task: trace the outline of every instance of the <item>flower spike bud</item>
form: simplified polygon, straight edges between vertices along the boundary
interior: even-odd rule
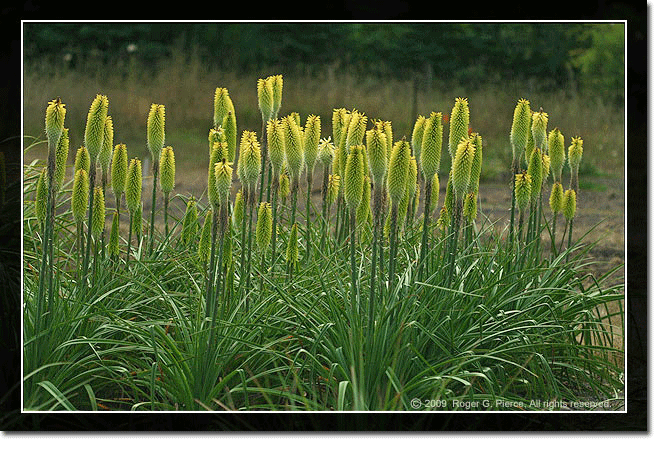
[[[64,182],[70,142],[69,137],[68,128],[64,128],[56,147],[55,156],[54,188],[56,192],[61,190]]]
[[[262,119],[264,123],[271,117],[273,109],[273,103],[274,99],[273,94],[274,88],[273,83],[273,79],[269,77],[270,78],[260,79],[258,80],[257,85],[258,105],[262,115]]]
[[[282,101],[283,81],[283,75],[279,74],[273,76],[273,108],[271,116],[274,119],[278,117],[279,109],[280,111]]]
[[[161,150],[164,146],[165,140],[165,109],[164,105],[152,104],[149,111],[147,123],[147,146],[150,152],[153,161],[157,161],[159,158]]]
[[[406,184],[409,170],[410,160],[410,145],[403,139],[400,141],[396,142],[392,150],[387,175],[387,182],[388,192],[392,202],[395,205],[399,205],[401,199],[405,192]]]
[[[214,145],[213,154],[210,156],[209,161],[208,182],[207,187],[208,199],[209,203],[213,208],[217,208],[220,204],[219,195],[217,191],[215,172],[215,165],[223,160],[226,153],[226,142],[221,145]],[[239,167],[241,162],[239,160]]]
[[[467,98],[455,98],[455,103],[452,110],[449,123],[450,127],[449,138],[449,153],[452,159],[454,159],[461,140],[468,137],[470,112]]]
[[[351,146],[362,145],[366,130],[368,117],[359,111],[353,110],[349,123],[346,141],[346,153],[349,153]]]
[[[524,171],[515,175],[515,192],[516,204],[520,211],[526,211],[528,206],[530,202],[531,196],[532,180],[530,175]]]
[[[537,148],[532,151],[528,164],[527,173],[530,175],[532,183],[531,190],[532,199],[536,200],[539,196],[541,192],[541,187],[543,179],[543,169],[542,154],[541,149]]]
[[[47,202],[48,189],[47,188],[47,176],[46,174],[47,170],[45,166],[41,172],[37,182],[35,194],[35,210],[36,216],[40,224],[44,224],[46,216]]]
[[[561,176],[566,157],[565,154],[564,137],[558,128],[551,130],[548,136],[548,154],[550,157],[550,161],[554,180],[560,182],[561,182]]]
[[[236,119],[235,108],[228,92],[227,88],[222,88],[218,87],[215,91],[214,100],[214,115],[213,122],[215,127],[221,126],[226,137],[226,141],[228,145],[229,161],[233,164],[236,151],[237,137],[237,123]]]
[[[468,221],[472,221],[476,219],[477,213],[477,197],[476,193],[472,191],[466,194],[464,199],[463,206],[463,215]]]
[[[48,104],[46,109],[45,122],[45,128],[49,149],[53,149],[57,145],[64,128],[64,123],[66,112],[65,103],[64,105],[59,97],[47,103]]]
[[[285,122],[284,128],[285,142],[285,152],[287,165],[292,181],[293,182],[297,181],[302,171],[304,163],[304,156],[303,141],[300,128],[296,121],[296,119],[292,114],[283,119]]]
[[[95,186],[94,188],[92,209],[91,230],[92,234],[96,236],[101,235],[104,227],[105,219],[105,205],[104,194],[102,190],[101,186]]]
[[[272,236],[272,211],[271,204],[267,202],[261,202],[257,215],[256,232],[256,240],[259,251],[263,253],[266,252],[270,245]]]
[[[517,164],[517,159],[523,152],[527,145],[528,135],[530,132],[531,114],[530,103],[528,100],[520,98],[514,110],[512,126],[511,125],[510,139],[514,164]]]
[[[209,147],[209,158],[213,151],[213,146],[217,143],[221,144],[226,142],[226,136],[222,127],[223,126],[217,126],[210,129],[208,137]]]
[[[331,174],[329,176],[327,193],[326,200],[327,204],[330,205],[338,198],[339,191],[341,180],[339,174]]]
[[[388,163],[388,159],[390,155],[390,151],[393,145],[393,136],[392,121],[380,121],[382,120],[376,122],[377,128],[386,135],[387,145],[387,165]]]
[[[290,188],[290,179],[288,173],[285,171],[283,171],[280,176],[279,179],[278,194],[282,203],[286,203],[291,191]]]
[[[104,137],[104,130],[108,109],[108,100],[106,96],[98,94],[91,104],[88,114],[85,128],[84,143],[90,154],[93,165],[97,161],[97,157],[101,150]]]
[[[338,108],[333,110],[332,119],[333,141],[336,148],[340,148],[342,145],[342,135],[346,120],[345,118],[350,114],[345,108]]]
[[[125,190],[125,184],[127,176],[128,162],[128,158],[126,145],[121,143],[116,145],[112,156],[111,169],[111,184],[115,196],[119,199]]]
[[[318,146],[319,159],[324,167],[330,167],[334,158],[335,150],[334,144],[331,141],[331,137],[321,138]]]
[[[552,212],[555,214],[562,211],[564,206],[564,193],[562,184],[559,182],[554,182],[552,186],[551,194],[549,200],[549,204]]]
[[[576,191],[572,189],[569,189],[564,192],[563,214],[567,220],[571,220],[575,217],[576,209]]]
[[[440,184],[439,175],[436,173],[433,177],[431,183],[431,192],[429,209],[430,213],[435,212],[439,201],[439,196]]]
[[[220,204],[224,205],[228,201],[232,180],[232,167],[224,158],[222,161],[215,164],[214,168],[215,172],[216,186]]]
[[[457,148],[454,160],[453,161],[451,174],[454,192],[457,200],[462,201],[464,200],[464,196],[467,192],[470,185],[471,173],[476,148],[469,138],[463,138],[460,142]]]
[[[311,115],[307,118],[304,130],[304,161],[306,170],[311,177],[315,163],[319,155],[319,150],[318,146],[321,135],[321,120],[320,116],[315,115]]]
[[[213,215],[212,210],[209,209],[206,214],[200,236],[199,241],[198,250],[198,254],[199,260],[205,269],[209,261],[210,252],[212,237],[212,223]]]
[[[117,211],[113,211],[113,216],[111,228],[109,236],[109,241],[108,245],[109,255],[115,258],[119,256],[119,216]]]
[[[173,149],[171,146],[167,146],[162,149],[159,164],[159,171],[160,185],[162,190],[165,194],[169,194],[175,187],[175,173],[176,169],[175,164],[175,157]]]
[[[547,141],[547,136],[546,132],[548,121],[548,114],[542,111],[532,113],[532,120],[531,129],[535,147],[542,149],[546,149]]]
[[[441,155],[443,135],[442,112],[432,112],[430,116],[425,122],[423,129],[422,146],[420,154],[420,162],[423,175],[426,180],[431,179],[439,170]]]
[[[344,181],[344,193],[345,201],[350,211],[356,211],[360,205],[363,195],[364,171],[363,152],[363,146],[358,145],[354,145],[350,148],[350,152],[346,162]]]
[[[383,184],[386,175],[388,162],[388,145],[386,135],[375,126],[375,127],[366,132],[366,139],[368,159],[369,170],[372,176],[373,182],[376,187],[380,189]]]
[[[113,136],[114,138],[113,122],[111,116],[107,116],[104,125],[104,129],[102,146],[97,158],[97,159],[100,164],[103,173],[108,173],[111,161],[111,157],[113,149]]]
[[[87,171],[83,169],[79,169],[75,174],[74,181],[72,189],[71,204],[72,213],[76,222],[80,224],[84,222],[88,206],[89,180]]]
[[[75,158],[74,169],[75,174],[80,168],[88,172],[90,171],[90,166],[91,162],[90,159],[90,155],[86,147],[80,147],[77,151]]]
[[[245,177],[248,185],[251,189],[255,188],[259,178],[261,170],[261,152],[259,143],[257,140],[256,133],[250,133],[250,136],[244,151],[243,158]]]
[[[424,129],[427,120],[425,116],[419,115],[416,120],[412,131],[411,142],[412,149],[416,157],[420,160],[422,145]]]
[[[363,187],[363,193],[361,201],[356,211],[356,215],[357,223],[360,224],[365,223],[368,219],[370,215],[370,206],[372,183],[370,177],[366,175],[364,178]]]
[[[471,190],[478,194],[482,165],[482,156],[483,152],[482,145],[482,137],[477,133],[472,133],[470,138],[475,147],[475,152],[473,160],[470,174],[470,178]]]
[[[579,137],[573,137],[570,145],[568,149],[569,164],[572,169],[578,170],[580,163],[582,159],[583,151],[583,140]]]
[[[129,165],[125,187],[125,199],[127,207],[130,212],[136,211],[141,206],[142,184],[142,177],[141,160],[137,158],[132,158]]]
[[[244,215],[245,205],[245,197],[243,194],[243,190],[239,189],[236,193],[232,214],[232,225],[236,228],[240,229],[241,228]]]
[[[268,157],[271,163],[273,172],[276,174],[280,174],[285,158],[285,139],[283,126],[278,119],[270,119],[267,124],[267,137]]]
[[[181,235],[181,239],[184,244],[188,245],[193,241],[194,237],[198,232],[198,225],[197,202],[192,197],[187,204],[186,210],[183,221],[183,225]]]

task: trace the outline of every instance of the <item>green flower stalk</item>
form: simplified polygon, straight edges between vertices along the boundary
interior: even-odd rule
[[[439,175],[435,174],[432,179],[430,185],[431,185],[429,211],[431,212],[436,211],[438,204],[439,200],[440,182]]]
[[[36,186],[35,197],[35,213],[38,220],[41,226],[43,227],[46,219],[48,191],[47,182],[47,169],[46,167],[41,170]]]
[[[149,246],[149,253],[152,253],[154,237],[154,220],[156,201],[156,194],[160,154],[165,142],[165,109],[164,105],[156,104],[152,104],[150,107],[147,120],[147,146],[150,153],[153,164],[153,184],[151,210],[150,235]]]
[[[319,155],[319,143],[321,136],[321,116],[311,115],[307,118],[303,134],[304,160],[306,172],[307,187],[306,206],[306,249],[305,258],[308,259],[310,254],[310,217],[312,182],[314,167]]]
[[[531,130],[534,143],[535,147],[541,149],[546,149],[547,143],[547,136],[546,132],[548,121],[548,114],[542,111],[532,113],[532,117]]]
[[[292,206],[291,222],[293,226],[295,219],[295,213],[300,175],[302,171],[304,163],[304,153],[302,132],[294,115],[290,115],[285,118],[285,125],[284,129],[285,139],[285,152],[287,165],[292,184],[291,188]]]
[[[175,164],[175,157],[173,149],[171,146],[167,146],[162,149],[159,164],[159,171],[160,185],[164,198],[164,220],[165,232],[164,230],[165,239],[168,235],[168,215],[169,195],[175,186],[175,173],[176,169]]]
[[[553,177],[554,181],[561,183],[562,170],[564,165],[566,156],[565,154],[564,137],[558,128],[554,128],[548,135],[548,154],[550,157],[550,162],[552,169]]]
[[[109,238],[108,249],[110,257],[115,260],[119,257],[119,216],[117,211],[113,211],[113,216],[111,228]]]
[[[209,209],[206,214],[200,236],[199,240],[198,249],[198,254],[199,260],[203,267],[205,273],[207,267],[211,249],[212,228],[213,218],[213,212]]]
[[[455,98],[455,103],[450,114],[449,153],[452,159],[454,159],[462,139],[468,138],[469,120],[470,115],[468,102],[466,98]]]
[[[411,155],[411,150],[409,144],[403,139],[395,143],[392,150],[389,163],[387,177],[387,185],[388,193],[392,203],[390,240],[391,240],[390,246],[389,273],[389,282],[392,283],[395,270],[395,261],[397,253],[397,244],[396,240],[397,234],[398,209],[402,198],[406,190],[406,185],[409,174],[409,170]]]
[[[564,193],[562,183],[555,181],[552,186],[551,193],[549,199],[549,204],[551,211],[553,215],[552,226],[552,238],[551,242],[552,244],[551,249],[554,256],[556,253],[555,240],[557,225],[557,217],[558,213],[562,212],[564,205]]]
[[[579,137],[572,137],[571,144],[568,149],[568,158],[569,164],[571,171],[571,189],[574,189],[577,193],[579,188],[578,181],[578,175],[580,164],[582,159],[583,151],[583,140]]]
[[[111,184],[116,200],[116,209],[119,214],[120,207],[121,195],[125,192],[125,185],[127,176],[128,164],[128,158],[126,145],[121,143],[115,146],[111,163]]]
[[[470,186],[472,166],[473,164],[476,148],[469,138],[463,138],[460,142],[458,146],[453,160],[451,176],[455,196],[458,202],[462,202]]]
[[[299,257],[298,240],[298,223],[295,222],[292,226],[291,229],[285,254],[285,258],[288,268],[289,275],[298,268]]]

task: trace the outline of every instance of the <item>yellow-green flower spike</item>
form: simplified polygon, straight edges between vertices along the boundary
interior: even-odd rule
[[[280,74],[273,76],[273,108],[271,118],[277,118],[279,111],[281,107],[282,100],[283,82],[283,76]]]
[[[169,194],[175,187],[175,174],[176,170],[175,161],[175,157],[173,149],[171,146],[167,146],[162,149],[159,164],[159,171],[160,185],[161,189],[165,194]]]
[[[70,141],[69,138],[68,128],[64,128],[56,147],[55,156],[54,186],[56,191],[60,191],[63,185],[65,177],[66,167],[69,150]]]
[[[142,175],[141,160],[137,158],[132,158],[129,165],[125,187],[125,199],[127,207],[130,212],[134,212],[141,205],[142,185]]]
[[[470,185],[472,165],[474,160],[474,156],[476,149],[470,138],[463,138],[458,145],[453,161],[451,175],[454,192],[457,200],[462,201]]]
[[[513,118],[510,135],[510,141],[512,149],[513,161],[517,163],[517,159],[525,149],[527,145],[528,136],[530,132],[531,117],[532,113],[530,107],[530,103],[528,100],[521,98],[518,102],[514,110]]]
[[[286,250],[285,258],[288,265],[295,268],[298,263],[299,259],[298,238],[298,222],[295,222],[292,226],[290,233],[288,242]]]
[[[126,145],[121,143],[116,145],[112,156],[111,169],[111,184],[115,196],[119,199],[124,192],[127,175],[128,163],[128,158]]]
[[[578,171],[582,158],[583,152],[583,140],[579,137],[572,137],[571,144],[568,149],[568,157],[570,166],[573,170]]]
[[[343,131],[350,115],[349,111],[344,108],[338,108],[333,110],[332,117],[332,123],[333,139],[335,147],[339,148],[345,144],[343,140]]]
[[[273,110],[274,92],[273,79],[269,77],[264,79],[259,79],[257,83],[257,87],[258,105],[262,115],[263,122],[266,122],[271,116]]]
[[[439,170],[442,147],[443,135],[442,112],[432,112],[429,117],[425,122],[423,129],[421,144],[420,163],[424,179],[431,179]]]
[[[209,156],[212,154],[214,145],[217,143],[220,144],[226,142],[226,136],[222,127],[223,126],[217,126],[210,129],[208,137],[209,147]]]
[[[393,136],[392,121],[386,121],[380,120],[375,123],[376,127],[382,132],[386,135],[387,145],[388,150],[387,151],[387,160],[393,144]]]
[[[366,140],[368,159],[369,170],[371,174],[375,186],[380,189],[383,185],[384,179],[386,175],[388,162],[388,145],[386,135],[375,126],[375,127],[366,132]]]
[[[105,205],[104,194],[102,190],[101,186],[95,186],[94,188],[92,209],[91,226],[91,231],[94,236],[99,236],[102,232],[104,227],[105,219]]]
[[[85,220],[88,205],[89,183],[89,179],[87,171],[83,169],[79,169],[75,174],[72,190],[71,203],[72,214],[76,222],[80,224]]]
[[[297,180],[302,171],[304,162],[304,156],[302,132],[293,115],[289,115],[283,119],[285,124],[284,128],[285,142],[285,151],[287,166],[292,181]]]
[[[541,187],[543,179],[543,175],[542,158],[540,149],[537,148],[532,151],[528,164],[527,173],[530,177],[532,182],[531,190],[531,194],[533,199],[537,199],[541,191]]]
[[[156,104],[152,104],[149,111],[147,122],[147,146],[151,154],[153,161],[157,161],[160,155],[161,150],[164,146],[165,142],[165,109],[164,105]]]
[[[209,261],[212,235],[212,224],[213,214],[211,210],[209,209],[206,214],[201,232],[199,239],[198,250],[198,254],[199,260],[204,267],[206,267]]]
[[[446,209],[446,213],[449,215],[448,218],[449,222],[446,225],[450,224],[451,215],[455,208],[455,200],[456,200],[454,191],[453,184],[452,170],[451,170],[448,178],[446,188],[444,201],[444,205]]]
[[[112,221],[111,230],[110,230],[108,247],[109,255],[114,258],[119,256],[119,216],[117,211],[114,211]]]
[[[228,151],[227,149],[229,162],[233,164],[235,160],[236,152],[237,131],[237,127],[235,114],[233,111],[233,104],[231,104],[231,108],[223,122],[222,128],[225,136],[225,142],[227,143]],[[229,98],[229,104],[231,101]]]
[[[136,209],[132,213],[132,228],[131,230],[132,234],[137,235],[141,234],[143,231],[143,221],[142,217],[143,209],[143,205],[141,201]]]
[[[48,104],[46,109],[45,122],[45,128],[49,149],[53,149],[57,145],[64,128],[64,124],[66,112],[65,104],[61,102],[59,97],[47,103]]]
[[[440,211],[439,217],[437,221],[437,226],[443,234],[446,232],[446,228],[450,225],[450,215],[447,209],[446,205],[443,205]]]
[[[311,115],[307,118],[304,130],[304,160],[306,171],[312,174],[316,162],[319,154],[319,143],[321,136],[321,120],[320,116],[315,115]]]
[[[404,139],[395,143],[391,152],[387,175],[387,189],[393,205],[399,205],[401,199],[405,192],[406,184],[409,170],[410,160],[410,146]]]
[[[331,174],[329,176],[327,194],[326,200],[327,204],[331,205],[338,197],[341,180],[340,176],[337,174]]]
[[[356,145],[352,145],[346,164],[344,180],[344,188],[343,190],[345,201],[350,211],[356,211],[362,199],[363,194],[364,172],[364,164],[363,159],[362,146]]]
[[[544,152],[542,152],[542,183],[545,183],[550,173],[551,163],[551,159],[549,155],[548,155]]]
[[[330,167],[334,158],[335,148],[334,144],[331,141],[331,136],[321,139],[318,146],[319,159],[324,167]]]
[[[477,133],[472,133],[470,138],[475,148],[475,151],[470,174],[470,184],[471,190],[475,192],[478,196],[479,185],[482,167],[482,156],[483,152],[482,145],[482,137]]]
[[[407,179],[406,184],[406,190],[405,194],[410,201],[413,198],[416,192],[418,184],[418,171],[416,159],[413,155],[410,158],[410,162],[409,166]]]
[[[420,159],[423,138],[423,134],[426,121],[426,117],[422,115],[418,115],[416,120],[412,131],[411,142],[412,149],[417,159]]]
[[[95,163],[102,147],[104,136],[104,130],[108,109],[108,100],[106,96],[98,94],[91,104],[88,114],[85,128],[84,139],[84,146],[88,149],[92,162]]]
[[[366,130],[368,120],[366,115],[358,111],[354,110],[350,118],[346,140],[346,148],[347,154],[352,146],[362,145]]]
[[[531,129],[535,147],[541,149],[545,149],[547,144],[547,136],[546,132],[548,121],[548,114],[542,111],[532,113],[532,118]]]
[[[225,205],[229,197],[232,180],[232,166],[224,159],[220,162],[216,163],[214,167],[216,182],[216,188],[219,198],[220,204]]]
[[[280,176],[279,181],[278,193],[281,201],[284,203],[286,202],[291,192],[290,185],[291,180],[290,179],[288,173],[283,171]]]
[[[78,170],[82,169],[89,173],[90,169],[90,155],[86,147],[80,147],[77,151],[75,158],[74,168],[74,172],[78,171]]]
[[[476,193],[472,191],[466,194],[464,199],[463,206],[463,215],[468,221],[472,221],[476,219],[477,213],[477,197]]]
[[[245,200],[242,189],[239,189],[236,193],[232,214],[232,225],[236,228],[240,229],[242,225],[244,215],[245,207]]]
[[[187,204],[186,210],[183,221],[183,225],[181,235],[181,239],[184,244],[189,245],[193,241],[194,237],[198,232],[198,221],[197,202],[192,197]]]
[[[268,157],[272,166],[273,173],[278,174],[281,172],[285,158],[285,140],[283,127],[281,123],[278,119],[270,119],[267,124],[267,139]]]
[[[531,199],[532,180],[530,175],[524,171],[515,175],[515,192],[516,204],[520,211],[526,211]]]
[[[251,133],[243,154],[243,160],[245,175],[247,186],[251,189],[255,188],[259,178],[261,170],[261,152],[259,143],[256,137],[256,133]]]
[[[213,117],[213,121],[214,127],[222,127],[225,118],[228,112],[225,105],[224,98],[228,93],[226,88],[217,87],[214,92],[214,101],[213,110],[214,108]]]
[[[576,193],[573,189],[569,189],[564,192],[563,210],[563,214],[567,220],[571,220],[575,217],[576,211]]]
[[[466,139],[468,136],[470,113],[467,98],[455,98],[455,102],[450,116],[449,149],[449,153],[452,159],[455,157],[457,150],[462,139]]]
[[[35,196],[35,210],[36,216],[40,224],[44,224],[46,216],[48,188],[47,187],[46,173],[47,169],[43,168],[38,179],[36,187]]]
[[[548,154],[550,157],[550,162],[554,180],[556,181],[561,182],[561,176],[566,156],[565,154],[564,137],[558,128],[554,128],[548,135]]]
[[[220,145],[215,145],[209,159],[209,165],[207,189],[209,204],[216,208],[220,206],[219,196],[216,185],[215,170],[215,165],[224,159],[226,152],[225,144]]]
[[[272,235],[272,211],[271,204],[267,202],[261,202],[257,215],[256,232],[256,241],[260,252],[265,252],[270,246]]]
[[[564,193],[562,184],[559,182],[554,182],[552,186],[551,193],[549,200],[549,204],[552,212],[555,214],[562,211],[564,206]]]
[[[111,116],[107,116],[104,125],[104,129],[102,146],[97,158],[100,165],[103,173],[107,173],[109,169],[111,161],[111,157],[113,149],[113,139],[114,135],[113,122]]]

